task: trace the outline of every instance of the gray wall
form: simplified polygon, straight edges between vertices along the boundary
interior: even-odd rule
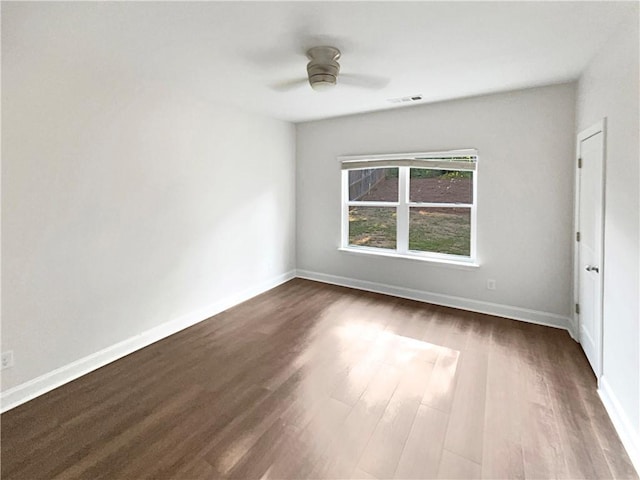
[[[393,286],[545,312],[565,317],[570,314],[571,295],[572,230],[575,84],[565,84],[422,106],[299,124],[297,130],[297,268],[306,271],[380,283]],[[475,269],[461,269],[418,261],[354,255],[336,250],[340,243],[340,172],[337,155],[376,154],[455,149],[476,147],[479,151],[478,222],[478,259],[481,266]],[[496,291],[486,290],[486,279],[496,279]]]

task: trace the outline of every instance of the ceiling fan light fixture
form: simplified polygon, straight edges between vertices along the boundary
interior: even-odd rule
[[[340,71],[340,67],[338,60],[341,54],[337,48],[325,46],[311,48],[307,52],[307,56],[310,60],[307,66],[308,77],[310,86],[316,91],[321,91],[329,89],[336,85],[336,80]]]
[[[371,75],[355,74],[348,74],[341,75],[341,69],[338,61],[341,57],[341,53],[339,49],[329,46],[318,46],[307,49],[306,54],[309,60],[306,67],[307,75],[305,79],[299,78],[272,86],[273,90],[283,91],[290,90],[306,83],[315,91],[326,91],[335,88],[339,75],[341,79],[340,85],[344,85],[372,89],[383,89],[389,82],[390,79]]]
[[[309,82],[314,91],[324,91],[329,90],[336,85],[336,77],[332,75],[328,74],[322,74],[318,75],[315,75],[309,78]]]

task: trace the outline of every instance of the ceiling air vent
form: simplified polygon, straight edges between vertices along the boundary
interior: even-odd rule
[[[416,94],[418,95],[414,95],[389,99],[387,100],[391,103],[403,103],[419,101],[423,98],[422,94]]]

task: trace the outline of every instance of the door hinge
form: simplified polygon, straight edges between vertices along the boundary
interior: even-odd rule
[[[576,303],[575,306],[575,312],[576,314],[580,314],[580,308],[578,303]]]
[[[582,168],[582,158],[580,158],[582,157],[578,158],[578,168]]]
[[[576,232],[576,241],[579,242],[580,242],[580,237],[581,239],[580,232]]]

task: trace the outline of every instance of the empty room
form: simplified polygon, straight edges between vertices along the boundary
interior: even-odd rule
[[[51,2],[1,1],[1,274],[0,471],[2,479],[557,479],[637,479],[640,468],[640,4],[635,1],[404,2],[400,1]]]

